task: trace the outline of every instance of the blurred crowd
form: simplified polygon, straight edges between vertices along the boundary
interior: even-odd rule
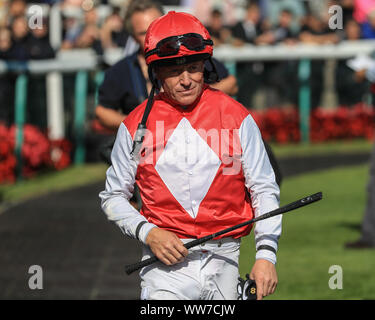
[[[228,44],[240,46],[246,43],[257,45],[269,45],[283,42],[292,45],[298,42],[319,44],[328,43],[335,43],[341,40],[375,39],[375,0],[173,0],[160,0],[161,4],[187,7],[194,14],[206,25],[215,41],[215,45]],[[109,0],[105,1],[93,0],[36,0],[32,1],[20,0],[0,0],[0,52],[2,59],[11,58],[15,59],[34,58],[40,58],[43,52],[33,52],[29,50],[29,56],[25,51],[36,44],[48,47],[48,11],[44,16],[42,28],[28,28],[28,22],[29,14],[26,9],[32,4],[50,5],[60,3],[63,15],[62,40],[61,47],[56,49],[66,50],[74,48],[93,48],[99,53],[108,48],[119,47],[124,47],[128,38],[128,34],[125,20],[126,8],[131,0]],[[330,18],[329,8],[334,5],[340,5],[343,10],[343,29],[331,30],[328,22]],[[51,53],[50,49],[41,51],[49,51],[45,55],[49,57]]]
[[[186,7],[201,20],[205,23],[217,47],[224,44],[239,46],[246,44],[261,45],[271,45],[282,43],[292,46],[297,43],[322,44],[337,43],[344,40],[375,39],[375,0],[169,0],[160,0],[161,5]],[[92,48],[100,56],[107,48],[125,48],[136,46],[129,35],[126,18],[126,6],[133,0],[47,0],[43,1],[7,0],[0,0],[0,59],[20,60],[53,58],[56,50],[69,50],[77,48]],[[237,77],[239,85],[238,100],[245,105],[251,107],[256,92],[263,87],[273,87],[275,92],[275,98],[267,103],[272,105],[276,103],[297,105],[298,81],[297,77],[298,60],[285,62],[271,62],[237,63]],[[336,89],[340,105],[352,105],[360,101],[368,88],[367,82],[357,78],[353,71],[347,67],[346,61],[338,61],[336,68]],[[31,4],[41,4],[49,8],[56,3],[60,5],[63,18],[61,32],[61,45],[54,50],[51,46],[49,38],[48,13],[44,15],[42,28],[29,28],[27,7]],[[325,61],[321,60],[313,60],[310,83],[312,109],[320,105],[321,99]],[[343,27],[335,30],[329,28],[330,13],[329,8],[335,5],[341,6]]]
[[[2,3],[0,6],[2,13],[0,16],[0,59],[22,60],[35,59],[46,59],[55,57],[55,53],[49,42],[48,31],[48,21],[44,16],[41,20],[41,24],[40,28],[30,28],[27,13],[27,2],[23,0],[15,0],[13,1],[0,1]]]

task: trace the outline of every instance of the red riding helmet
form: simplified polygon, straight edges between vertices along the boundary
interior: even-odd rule
[[[180,58],[197,55],[207,58],[211,57],[213,53],[213,44],[209,32],[197,18],[190,14],[179,12],[172,11],[152,22],[148,29],[146,34],[144,50],[146,62],[149,66],[153,62],[165,60],[165,62],[171,59],[176,60],[180,60],[174,58]],[[181,63],[184,63],[185,59],[181,59]]]

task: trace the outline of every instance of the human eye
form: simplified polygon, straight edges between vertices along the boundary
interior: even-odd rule
[[[198,72],[199,70],[199,64],[194,64],[190,65],[188,69],[190,73],[191,72]]]

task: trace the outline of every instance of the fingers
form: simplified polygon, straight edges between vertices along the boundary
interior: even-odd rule
[[[172,265],[183,261],[184,257],[188,255],[188,250],[184,246],[182,242],[174,233],[164,230],[157,228],[153,228],[149,233],[146,239],[146,244],[150,246],[151,250],[160,261],[167,265]]]
[[[274,279],[266,277],[266,278],[263,279],[263,289],[262,291],[263,297],[267,296],[274,293],[274,292],[276,288],[277,283]]]
[[[259,288],[261,288],[259,295],[259,296],[261,295],[260,301],[262,298],[272,294],[275,292],[277,284],[277,280],[270,278],[266,277],[259,280]],[[257,284],[257,289],[258,287],[258,282]]]
[[[184,257],[186,257],[188,254],[189,253],[188,250],[181,241],[181,240],[178,239],[178,241],[175,245],[176,250]]]
[[[160,260],[167,265],[173,265],[182,262],[187,255],[188,255],[188,251],[184,246],[182,242],[178,239],[176,240],[172,240],[168,242],[163,243],[157,251],[156,254],[159,259]]]
[[[268,264],[264,265],[260,261],[255,268],[251,271],[250,278],[256,282],[257,290],[257,300],[261,300],[265,297],[269,295],[274,293],[276,289],[278,280],[276,272],[274,266]]]

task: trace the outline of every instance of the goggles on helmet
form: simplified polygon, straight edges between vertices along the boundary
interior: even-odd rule
[[[157,43],[156,48],[150,51],[145,54],[145,58],[146,58],[156,53],[159,57],[163,57],[172,56],[178,54],[181,45],[184,45],[187,49],[198,52],[204,50],[207,44],[213,46],[213,40],[205,40],[200,34],[194,33],[188,33],[181,35],[168,37],[162,40]]]

